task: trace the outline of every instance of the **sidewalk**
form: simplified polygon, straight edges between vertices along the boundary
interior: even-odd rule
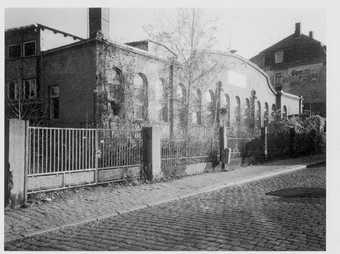
[[[183,198],[202,193],[217,190],[229,186],[256,180],[304,168],[309,165],[325,161],[325,155],[316,155],[312,156],[270,162],[262,165],[250,166],[227,172],[210,173],[186,177],[176,180],[166,182],[133,186],[121,186],[113,185],[88,188],[83,188],[67,192],[63,199],[61,198],[48,202],[26,208],[5,210],[5,242],[56,229],[60,227],[74,225],[98,219],[109,217],[130,211],[158,204]]]

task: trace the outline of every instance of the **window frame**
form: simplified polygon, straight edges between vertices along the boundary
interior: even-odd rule
[[[19,99],[19,92],[20,94],[19,87],[19,81],[17,80],[12,80],[8,82],[8,99],[11,101],[15,101]],[[14,84],[14,98],[11,98],[11,84]]]
[[[22,53],[22,48],[23,48],[21,44],[19,43],[15,43],[17,44],[11,44],[7,45],[8,51],[8,58],[10,59],[14,59],[22,57],[23,51]],[[10,53],[10,47],[14,47],[12,46],[19,46],[20,50],[18,51],[20,52],[19,56],[11,56]]]
[[[274,55],[274,63],[276,64],[283,63],[284,59],[284,50],[279,50],[275,52]],[[280,60],[282,61],[279,61]]]
[[[39,98],[38,87],[37,83],[37,79],[35,78],[31,78],[27,79],[23,79],[22,81],[23,89],[23,98],[26,100],[30,100]],[[32,81],[34,81],[35,87],[35,96],[31,96],[32,86]],[[28,89],[28,97],[26,94],[26,82],[29,82]]]
[[[23,42],[22,52],[22,56],[27,57],[36,56],[37,51],[36,46],[36,40],[30,40],[32,41],[27,41]],[[32,55],[26,55],[25,49],[25,45],[31,43],[34,42],[34,54]]]

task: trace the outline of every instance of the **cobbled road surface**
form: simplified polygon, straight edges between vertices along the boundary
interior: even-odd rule
[[[260,180],[255,182],[225,188],[217,191],[199,195],[181,200],[123,214],[106,219],[39,235],[5,243],[5,250],[132,250],[266,250],[280,250],[284,251],[301,250],[307,251],[316,250],[325,250],[326,218],[326,202],[324,197],[319,198],[303,197],[286,198],[264,195],[268,192],[291,187],[310,187],[325,188],[325,166],[319,166]]]

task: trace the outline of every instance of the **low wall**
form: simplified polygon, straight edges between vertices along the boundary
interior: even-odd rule
[[[128,179],[138,179],[140,174],[140,169],[139,165],[134,167],[112,168],[104,169],[68,172],[51,174],[49,175],[34,175],[28,176],[27,181],[27,189],[28,193],[40,191],[45,190],[62,189],[68,187],[79,186],[93,184],[98,184],[102,182],[117,181]]]
[[[201,162],[203,163],[198,163],[190,164],[186,165],[185,170],[186,175],[202,174],[203,173],[214,171],[213,164],[212,162]]]

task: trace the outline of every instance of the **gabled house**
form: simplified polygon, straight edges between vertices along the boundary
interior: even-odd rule
[[[303,110],[307,115],[316,114],[326,116],[326,47],[319,41],[315,39],[312,31],[307,35],[301,33],[301,24],[296,22],[294,33],[262,51],[258,54],[250,59],[268,74],[274,87],[279,90],[281,89],[292,94],[303,97]]]

